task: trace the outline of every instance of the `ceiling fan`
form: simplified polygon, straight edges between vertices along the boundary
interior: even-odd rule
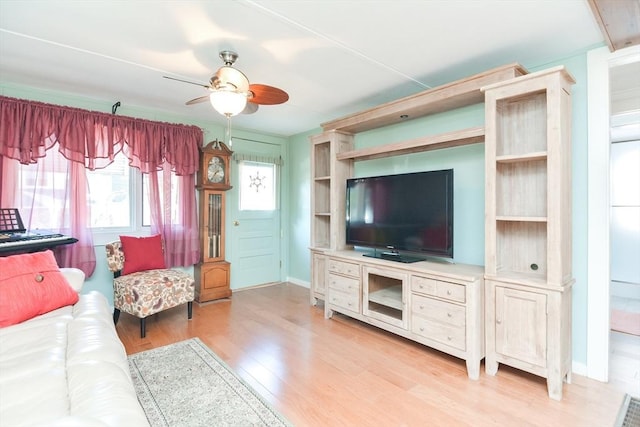
[[[215,110],[229,118],[239,113],[250,114],[256,112],[259,105],[272,105],[281,104],[289,100],[289,95],[281,89],[263,84],[250,84],[246,75],[232,66],[238,58],[238,53],[224,49],[219,54],[225,65],[218,69],[210,79],[209,84],[201,84],[166,76],[165,78],[205,87],[210,93],[206,95],[187,101],[185,105],[190,105],[210,101]]]

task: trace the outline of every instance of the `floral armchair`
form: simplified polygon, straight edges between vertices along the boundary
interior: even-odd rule
[[[113,320],[116,325],[121,311],[140,318],[140,327],[141,339],[146,336],[146,326],[145,321],[147,317],[159,312],[187,303],[188,319],[192,319],[192,310],[195,293],[194,279],[188,274],[177,270],[163,268],[138,271],[128,274],[122,274],[125,263],[125,255],[120,241],[115,241],[105,245],[109,269],[114,275],[113,287],[114,291],[114,309]]]

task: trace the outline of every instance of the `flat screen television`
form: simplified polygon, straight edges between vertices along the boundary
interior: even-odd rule
[[[406,262],[418,261],[428,256],[447,258],[453,258],[453,169],[381,176],[348,179],[346,185],[346,244],[376,249],[373,254],[366,255]],[[406,251],[413,254],[407,254],[400,251]]]

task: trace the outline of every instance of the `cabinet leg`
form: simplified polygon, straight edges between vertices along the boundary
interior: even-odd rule
[[[495,360],[487,357],[485,359],[485,372],[489,375],[494,376],[497,374],[498,368],[499,363]]]
[[[473,380],[477,380],[479,379],[480,369],[480,361],[478,360],[466,360],[466,366],[468,374],[469,379]]]
[[[318,299],[312,295],[310,298],[310,303],[312,306],[316,306],[317,305]]]
[[[550,398],[558,401],[562,400],[563,382],[562,376],[555,378],[547,378],[547,382],[548,394]]]
[[[330,319],[333,315],[333,310],[329,309],[326,304],[326,300],[325,302],[325,304],[324,315],[325,319]]]

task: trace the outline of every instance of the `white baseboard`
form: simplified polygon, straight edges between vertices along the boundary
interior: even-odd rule
[[[306,281],[301,280],[296,278],[287,277],[286,280],[286,281],[299,286],[307,288],[310,288],[310,283]]]
[[[573,361],[572,364],[572,373],[586,377],[588,372],[586,364],[579,362]]]

